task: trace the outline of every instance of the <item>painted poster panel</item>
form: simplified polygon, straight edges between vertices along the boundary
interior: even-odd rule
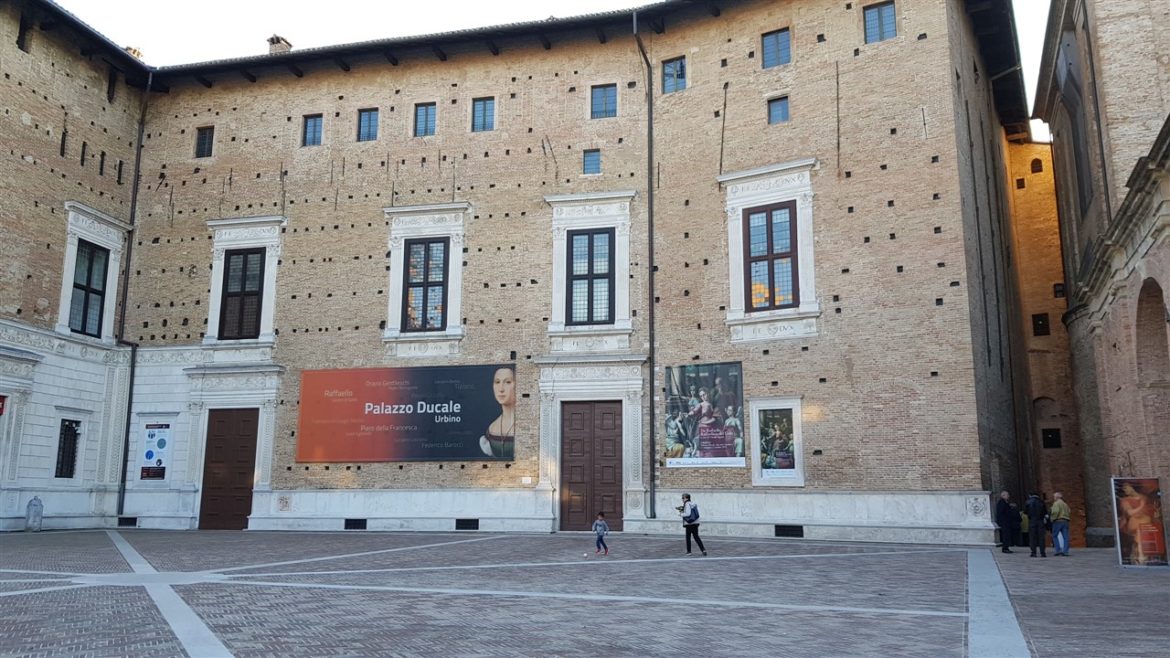
[[[705,364],[666,368],[666,443],[665,454],[667,467],[746,467],[742,398],[742,369],[740,363]]]
[[[794,433],[793,410],[789,409],[760,409],[756,420],[759,424],[760,444],[760,468],[762,478],[790,478],[796,476],[796,449]]]
[[[302,371],[297,462],[395,462],[399,461],[514,460],[516,384],[513,365],[487,365],[416,368],[386,368]]]
[[[1116,541],[1120,563],[1124,566],[1167,566],[1166,538],[1162,514],[1159,483],[1157,478],[1112,478],[1116,524]]]
[[[143,428],[143,438],[144,444],[139,480],[161,480],[165,479],[167,456],[171,435],[171,425],[167,423],[146,423]]]

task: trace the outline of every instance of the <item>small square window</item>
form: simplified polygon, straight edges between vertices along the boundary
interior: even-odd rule
[[[583,174],[601,174],[601,151],[598,149],[584,150],[583,161]]]
[[[684,90],[687,85],[686,70],[686,57],[682,57],[669,60],[663,62],[663,85],[662,89],[664,94],[672,93],[678,91]]]
[[[431,136],[436,134],[436,114],[437,108],[436,103],[421,103],[415,105],[415,113],[414,136],[418,137]]]
[[[1042,447],[1045,449],[1058,449],[1062,447],[1062,443],[1061,430],[1058,428],[1042,428]]]
[[[359,110],[358,115],[358,130],[357,141],[373,141],[377,139],[378,133],[379,110],[377,108]]]
[[[897,34],[896,27],[896,19],[895,2],[891,1],[864,7],[865,37],[865,43],[874,43],[894,38]]]
[[[303,125],[302,146],[313,146],[320,145],[322,141],[322,137],[323,115],[318,114],[314,115],[305,115],[303,118]]]
[[[616,100],[616,84],[604,85],[593,86],[591,90],[591,111],[590,118],[595,119],[616,117],[617,113]]]
[[[1061,283],[1053,283],[1053,292],[1054,298],[1066,298],[1065,283],[1059,282]]]
[[[198,158],[209,157],[213,154],[214,131],[214,126],[199,127],[197,131],[195,155]]]
[[[485,98],[473,99],[473,107],[472,130],[474,132],[494,131],[494,98]]]
[[[766,69],[791,62],[791,47],[790,32],[787,28],[762,35],[762,68]]]
[[[1050,335],[1049,313],[1041,313],[1039,314],[1033,314],[1032,316],[1033,336],[1046,336]]]
[[[786,123],[789,119],[789,100],[787,96],[768,100],[768,124]]]

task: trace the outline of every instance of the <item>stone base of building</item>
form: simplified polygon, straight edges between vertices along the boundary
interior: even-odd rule
[[[754,523],[713,520],[702,522],[701,532],[702,536],[760,538],[796,538],[815,541],[859,542],[914,544],[932,544],[974,546],[991,546],[995,544],[995,528],[988,529],[936,526],[875,526],[783,523],[762,522]],[[679,519],[626,519],[624,531],[630,533],[657,534],[676,534],[682,537],[682,527]]]
[[[1087,527],[1085,531],[1085,546],[1091,548],[1111,548],[1115,546],[1115,529],[1111,527]]]

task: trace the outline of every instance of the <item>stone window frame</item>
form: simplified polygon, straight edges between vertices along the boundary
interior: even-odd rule
[[[471,211],[471,204],[467,202],[388,207],[383,208],[384,217],[390,225],[388,240],[390,267],[387,278],[387,317],[382,339],[388,356],[411,357],[444,356],[457,355],[466,330],[462,316],[463,268],[461,258],[465,235],[465,215]],[[442,330],[402,332],[405,309],[404,302],[405,284],[405,244],[407,240],[447,238],[448,242],[446,324]]]
[[[748,418],[744,419],[750,428],[749,434],[751,446],[748,454],[752,464],[752,484],[756,487],[805,487],[802,424],[802,396],[782,396],[748,400]],[[780,476],[764,477],[762,464],[760,427],[758,419],[761,410],[788,409],[792,410],[792,422],[794,467],[792,476]]]
[[[209,229],[213,231],[213,254],[207,327],[202,341],[204,345],[228,345],[255,346],[271,345],[275,343],[274,323],[278,261],[281,253],[283,228],[287,225],[287,218],[281,215],[210,220],[206,222]],[[225,256],[228,251],[233,251],[264,248],[263,278],[261,288],[260,330],[257,338],[229,339],[219,339],[219,330],[223,312],[223,297],[225,273]]]
[[[63,265],[56,332],[85,340],[98,340],[110,346],[115,343],[114,331],[119,279],[122,265],[121,261],[124,245],[131,228],[128,224],[78,202],[69,201],[64,205],[67,213],[66,234],[66,246]],[[73,294],[73,282],[76,271],[78,244],[82,240],[107,250],[109,254],[106,273],[105,296],[103,303],[100,336],[92,336],[73,331],[70,327],[69,320]]]
[[[811,174],[820,165],[815,158],[806,158],[718,176],[717,180],[724,188],[728,230],[729,299],[725,322],[730,330],[732,343],[813,336],[818,333],[817,321],[821,314],[815,278],[814,229],[813,196]],[[801,294],[798,307],[752,312],[746,312],[744,240],[744,213],[746,209],[778,204],[795,201],[797,226],[797,284]]]
[[[628,350],[632,327],[630,303],[630,209],[636,190],[547,196],[545,200],[552,208],[552,222],[553,238],[552,305],[547,332],[552,344],[552,352],[608,352]],[[604,324],[573,325],[567,323],[568,249],[568,235],[571,231],[614,228],[613,256],[614,276],[612,322]]]

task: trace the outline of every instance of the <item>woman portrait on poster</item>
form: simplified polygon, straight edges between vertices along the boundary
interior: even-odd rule
[[[679,458],[683,456],[686,448],[686,429],[684,423],[684,412],[680,410],[676,414],[668,415],[666,423],[666,432],[667,430],[665,455],[669,458]]]
[[[484,454],[499,459],[510,460],[514,459],[514,433],[516,396],[514,370],[509,367],[501,367],[496,370],[493,376],[492,388],[496,402],[501,405],[501,414],[488,427],[484,435],[480,437],[480,447]]]

